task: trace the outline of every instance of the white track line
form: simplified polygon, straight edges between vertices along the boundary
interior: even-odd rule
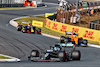
[[[60,4],[54,3],[42,2],[44,3],[52,5],[58,5]]]
[[[34,9],[35,10],[43,10],[54,9],[56,7],[49,7],[51,8],[46,8]]]
[[[17,62],[22,61],[20,59],[13,57],[6,55],[0,54],[0,56],[2,56],[10,58],[11,59],[0,59],[0,62]]]

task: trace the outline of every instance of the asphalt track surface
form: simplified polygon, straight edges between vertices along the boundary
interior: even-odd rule
[[[58,5],[52,4],[48,4],[48,7],[44,8],[46,7],[40,7],[36,9],[34,8],[27,9],[7,10],[0,10],[0,53],[19,58],[23,61],[19,62],[15,62],[5,63],[0,63],[0,67],[100,67],[100,49],[96,48],[88,47],[77,47],[76,49],[80,50],[82,55],[81,56],[81,60],[79,61],[60,62],[34,62],[28,61],[27,57],[29,56],[32,49],[36,49],[40,51],[44,51],[49,48],[50,45],[54,45],[58,40],[51,38],[40,35],[32,34],[27,34],[20,32],[16,31],[16,28],[13,27],[8,23],[11,19],[24,16],[30,16],[39,14],[43,14],[47,12],[47,13],[52,12],[50,13],[57,11],[55,10]],[[53,0],[50,0],[50,2],[53,2]],[[44,1],[47,2],[48,2],[48,0]]]

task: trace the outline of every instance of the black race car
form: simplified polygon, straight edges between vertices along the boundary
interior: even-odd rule
[[[67,44],[63,43],[58,43],[52,46],[50,46],[50,50],[46,50],[46,51],[43,55],[43,53],[40,54],[38,50],[32,50],[29,57],[28,58],[29,60],[34,61],[59,61],[63,62],[73,60],[80,60],[81,56],[81,52],[79,50],[75,50],[75,45],[72,43],[65,43]]]
[[[41,34],[41,29],[39,27],[36,31],[36,27],[30,26],[31,25],[28,26],[24,25],[26,26],[20,25],[17,26],[17,31],[22,31],[24,33],[30,33]]]

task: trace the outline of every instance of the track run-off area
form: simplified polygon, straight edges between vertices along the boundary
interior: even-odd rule
[[[0,54],[4,54],[7,55],[21,59],[21,62],[12,62],[0,63],[0,67],[100,67],[100,50],[99,48],[87,47],[76,47],[76,49],[81,51],[81,59],[80,61],[76,61],[60,62],[34,62],[28,61],[28,57],[30,54],[31,50],[36,49],[40,51],[44,51],[49,48],[50,45],[54,45],[55,43],[59,41],[59,40],[52,38],[41,35],[33,34],[27,34],[20,32],[16,31],[16,28],[10,25],[9,22],[11,20],[15,18],[26,16],[32,16],[41,14],[50,13],[56,12],[56,8],[58,5],[53,3],[57,3],[57,0],[53,0],[47,1],[49,0],[43,0],[43,2],[47,2],[49,3],[44,3],[48,5],[48,7],[43,7],[33,8],[23,9],[7,10],[0,10]],[[74,0],[70,0],[68,1],[75,2],[75,0]]]

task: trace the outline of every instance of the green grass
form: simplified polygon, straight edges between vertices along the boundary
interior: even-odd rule
[[[0,59],[12,59],[7,57],[1,56],[0,56]]]
[[[19,24],[22,22],[32,22],[32,20],[42,21],[45,25],[45,19],[47,19],[43,16],[39,16],[37,17],[32,17],[24,18],[16,20],[15,21]],[[65,35],[58,32],[56,32],[46,28],[44,25],[41,29],[42,29],[41,32],[44,33],[48,34],[59,37],[62,36],[63,36]],[[92,44],[96,44],[96,45],[100,43],[92,41],[91,41],[87,41]]]

